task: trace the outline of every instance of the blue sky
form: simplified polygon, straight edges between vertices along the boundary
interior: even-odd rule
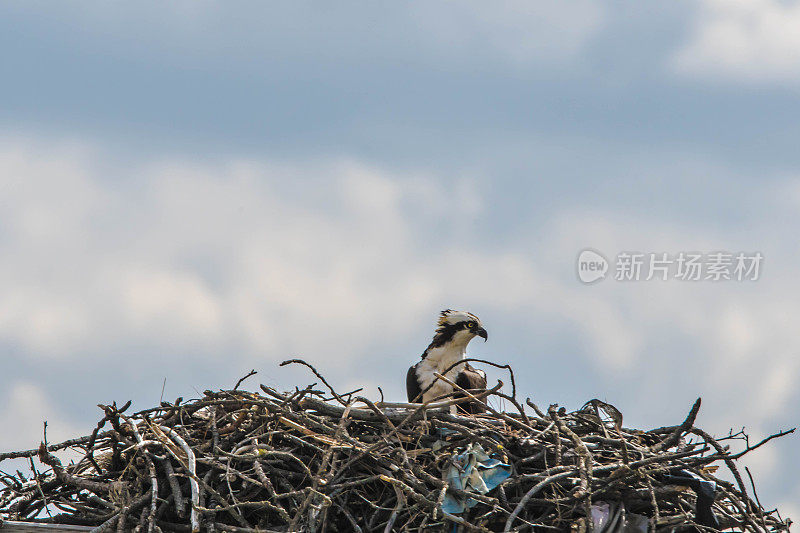
[[[630,425],[659,426],[680,421],[697,395],[705,399],[699,423],[718,434],[744,425],[757,436],[797,425],[800,282],[795,272],[800,201],[800,4],[773,0],[646,2],[408,2],[400,4],[215,2],[210,1],[129,4],[6,2],[0,8],[0,295],[0,422],[20,430],[0,437],[0,448],[29,447],[38,442],[42,418],[50,421],[51,438],[89,432],[98,417],[96,403],[132,399],[143,409],[159,399],[164,378],[168,399],[231,384],[253,367],[263,382],[288,389],[311,378],[275,364],[295,355],[314,363],[342,388],[361,386],[402,398],[402,377],[428,343],[437,311],[447,307],[470,309],[486,323],[491,341],[472,347],[475,355],[514,365],[523,392],[542,405],[556,402],[573,409],[595,396],[617,405]],[[761,251],[765,258],[761,279],[750,283],[614,282],[583,286],[575,278],[575,258],[585,246],[605,252]],[[795,436],[756,452],[750,460],[764,503],[800,518],[800,463]]]

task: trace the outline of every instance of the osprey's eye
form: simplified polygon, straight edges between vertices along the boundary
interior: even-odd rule
[[[474,328],[475,324],[474,322],[468,322],[466,325],[467,328],[470,329]]]

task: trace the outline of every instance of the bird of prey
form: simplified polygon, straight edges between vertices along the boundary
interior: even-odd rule
[[[464,358],[468,343],[476,336],[482,337],[486,342],[488,335],[479,319],[471,313],[449,309],[440,313],[437,327],[432,341],[422,355],[421,360],[408,370],[406,382],[409,402],[425,402],[452,392],[454,388],[444,381],[435,377],[434,373],[442,374],[460,387],[474,393],[486,389],[486,375],[483,371],[474,369],[467,363],[458,364],[445,374],[442,373],[451,366]],[[485,410],[474,402],[461,403],[457,410],[475,414]],[[433,383],[432,387],[428,388]]]

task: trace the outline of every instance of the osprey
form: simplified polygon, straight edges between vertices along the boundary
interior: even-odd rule
[[[451,366],[464,358],[467,345],[474,337],[479,336],[487,340],[488,334],[477,317],[470,313],[448,309],[441,312],[433,339],[423,354],[421,360],[408,370],[406,382],[409,402],[425,402],[452,392],[454,388],[444,381],[435,377],[434,373],[441,374]],[[483,371],[477,370],[465,362],[455,366],[444,375],[458,386],[474,393],[486,389],[486,375]],[[473,402],[459,404],[459,409],[468,413],[483,412],[483,408]],[[428,388],[433,383],[432,387]]]

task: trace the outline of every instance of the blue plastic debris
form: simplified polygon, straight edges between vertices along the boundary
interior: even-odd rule
[[[480,444],[471,443],[464,452],[455,455],[451,458],[450,465],[443,471],[443,480],[448,483],[451,488],[482,494],[486,494],[496,487],[511,475],[512,471],[511,466],[486,453]],[[472,498],[457,496],[447,493],[441,506],[443,511],[452,514],[459,514],[479,503]]]

